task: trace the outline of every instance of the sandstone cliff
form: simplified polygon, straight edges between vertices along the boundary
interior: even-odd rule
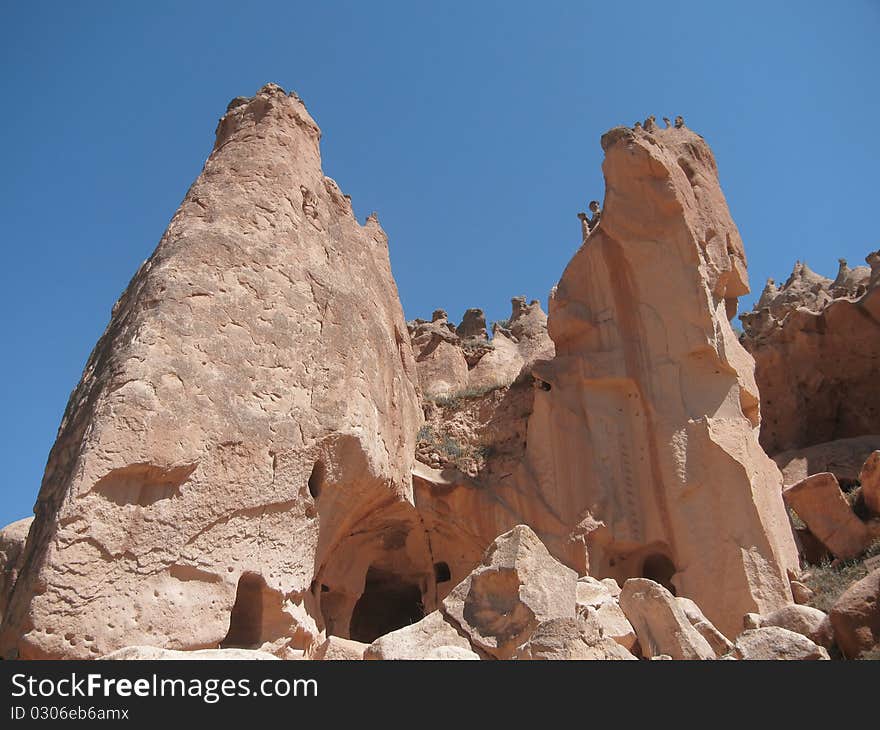
[[[771,454],[841,439],[880,433],[880,392],[877,387],[877,375],[880,370],[880,251],[865,257],[871,268],[863,266],[850,269],[845,260],[841,260],[837,276],[832,280],[812,272],[806,264],[799,262],[786,282],[779,288],[770,279],[753,311],[741,316],[744,332],[742,342],[756,360],[755,375],[760,387],[762,412],[764,416],[760,439],[762,446]]]
[[[48,463],[21,572],[2,631],[2,652],[27,658],[94,657],[127,645],[146,644],[175,649],[266,646],[279,653],[305,648],[327,623],[346,634],[370,565],[376,575],[391,569],[427,589],[434,576],[423,532],[415,536],[410,474],[421,416],[416,393],[416,370],[389,261],[386,236],[373,216],[360,226],[347,196],[320,170],[319,129],[298,98],[269,83],[252,98],[234,100],[218,125],[214,149],[157,247],[125,290],[71,397]],[[374,618],[367,609],[356,614],[371,636]]]

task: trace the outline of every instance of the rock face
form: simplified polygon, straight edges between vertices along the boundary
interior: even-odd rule
[[[26,518],[10,524],[0,530],[0,622],[2,622],[6,609],[8,601],[22,566],[24,558],[24,550],[27,537],[33,518]]]
[[[65,412],[40,491],[32,534],[0,637],[3,654],[31,658],[88,658],[136,643],[191,650],[218,646],[302,650],[322,631],[368,641],[431,610],[436,603],[433,558],[412,504],[411,475],[416,434],[421,423],[416,369],[389,261],[386,237],[374,216],[360,226],[347,197],[321,170],[318,128],[298,98],[270,83],[251,98],[233,103],[218,125],[214,149],[152,256],[144,263],[118,301]]]
[[[794,485],[785,488],[783,495],[785,501],[806,524],[812,534],[838,558],[849,559],[862,553],[872,540],[873,534],[867,525],[858,518],[846,500],[834,475],[830,473],[821,473],[809,477]]]
[[[647,132],[616,128],[604,135],[606,196],[601,223],[570,262],[549,301],[549,331],[557,352],[553,360],[535,363],[533,374],[549,388],[537,390],[528,433],[527,467],[543,501],[587,548],[590,575],[615,578],[650,577],[697,601],[709,620],[730,637],[738,632],[742,615],[750,610],[769,611],[792,600],[785,569],[797,569],[797,555],[780,493],[781,474],[758,445],[759,408],[751,358],[738,342],[729,324],[739,296],[749,292],[742,244],[722,194],[712,153],[702,138],[683,127]]]
[[[843,438],[880,433],[880,390],[875,386],[880,365],[880,257],[876,251],[865,259],[872,266],[850,269],[844,260],[834,281],[813,273],[804,263],[798,263],[789,278],[779,290],[770,281],[753,312],[742,315],[744,334],[742,342],[756,360],[755,377],[759,385],[763,416],[760,441],[770,454]]]
[[[483,556],[482,563],[444,599],[442,609],[445,615],[454,622],[473,644],[498,659],[508,659],[513,657],[519,645],[526,641],[542,622],[560,618],[575,618],[577,573],[555,560],[530,528],[520,525],[496,539]]]
[[[664,654],[678,660],[715,659],[716,654],[711,645],[692,624],[682,608],[671,593],[658,583],[645,579],[629,579],[623,586],[620,598],[620,606],[635,630],[643,655],[648,658]]]
[[[880,569],[876,569],[855,584],[849,587],[837,601],[830,612],[829,617],[834,630],[835,641],[847,658],[856,658],[862,653],[870,650],[880,645]]]

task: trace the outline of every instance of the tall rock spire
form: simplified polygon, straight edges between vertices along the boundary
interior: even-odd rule
[[[336,608],[321,607],[320,575],[332,550],[357,527],[365,536],[385,531],[389,510],[403,541],[412,500],[411,474],[416,434],[421,422],[414,362],[396,286],[391,275],[386,236],[375,219],[359,225],[347,196],[320,170],[319,129],[298,97],[270,83],[251,98],[235,98],[217,127],[215,147],[154,252],[125,290],[71,397],[47,465],[24,562],[0,636],[4,654],[34,658],[95,657],[125,645],[148,644],[183,649],[229,645],[265,645],[278,652],[305,647],[334,611],[348,621],[369,565],[354,565],[334,584]],[[362,551],[364,560],[400,562],[389,545]],[[237,624],[238,618],[258,609],[261,621]],[[411,572],[427,575],[433,570],[427,562]]]
[[[727,209],[711,150],[700,136],[684,128],[641,132],[616,127],[604,136],[606,197],[601,224],[568,265],[550,302],[549,329],[557,356],[534,371],[550,388],[537,392],[529,429],[529,458],[545,500],[570,523],[577,514],[583,522],[591,575],[618,577],[646,576],[662,582],[696,601],[717,627],[734,637],[746,611],[762,612],[792,601],[785,569],[797,569],[797,556],[782,498],[780,473],[758,444],[759,408],[751,358],[737,341],[728,322],[736,310],[736,297],[749,292],[742,241]]]

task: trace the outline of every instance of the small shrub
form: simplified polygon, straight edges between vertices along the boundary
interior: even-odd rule
[[[418,433],[417,437],[418,441],[424,441],[429,443],[433,443],[435,441],[435,437],[432,428],[426,424],[421,427]]]

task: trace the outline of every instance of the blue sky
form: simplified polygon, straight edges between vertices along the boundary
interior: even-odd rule
[[[545,299],[580,240],[576,212],[603,193],[599,139],[606,129],[647,117],[679,114],[714,147],[727,200],[743,236],[756,292],[768,275],[784,280],[797,258],[833,277],[838,255],[855,264],[880,244],[876,231],[880,104],[877,79],[880,2],[872,0],[725,3],[669,0],[609,2],[204,2],[0,2],[0,91],[5,100],[0,122],[4,145],[0,187],[3,337],[0,525],[30,513],[65,404],[118,296],[155,244],[210,151],[216,123],[231,97],[253,94],[267,80],[298,91],[323,130],[324,170],[350,195],[361,220],[375,209],[389,235],[392,265],[408,319],[442,307],[458,320],[467,307],[482,306],[490,320],[507,317],[511,295]]]

